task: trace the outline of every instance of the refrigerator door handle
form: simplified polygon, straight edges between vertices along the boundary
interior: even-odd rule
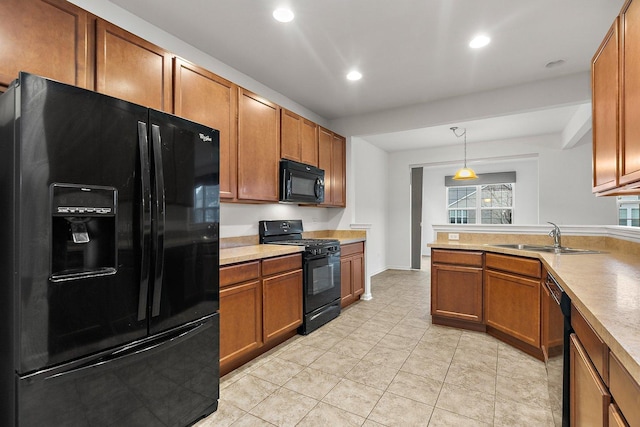
[[[151,124],[151,135],[153,147],[153,154],[155,181],[155,207],[156,229],[153,237],[156,255],[154,287],[152,305],[152,317],[157,317],[160,313],[160,305],[162,293],[163,275],[164,249],[165,213],[165,204],[164,181],[162,157],[162,147],[160,131],[160,127],[155,124]]]
[[[141,238],[140,242],[141,256],[141,276],[139,293],[138,316],[139,321],[144,320],[147,316],[149,276],[149,263],[150,263],[148,250],[151,224],[151,199],[149,154],[147,124],[139,121],[138,124],[138,145],[140,158],[141,174],[141,207],[142,213],[140,221]]]

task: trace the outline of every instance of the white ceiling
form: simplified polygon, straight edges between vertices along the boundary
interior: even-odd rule
[[[625,0],[286,0],[109,0],[114,3],[258,81],[328,120],[360,115],[457,96],[587,71],[593,55]],[[534,133],[559,133],[572,115],[568,107],[550,113],[541,112],[491,119],[499,122],[486,129],[501,129],[501,134],[486,134],[487,139],[500,139]],[[420,141],[437,140],[431,133],[438,129],[427,129],[395,133],[391,142],[388,135],[368,136],[367,140],[388,151],[424,146]],[[296,15],[294,21],[284,24],[276,22],[270,14],[280,5],[289,5]],[[486,48],[475,50],[468,48],[469,39],[481,32],[489,34],[493,41]],[[364,77],[358,82],[346,81],[345,74],[353,68],[359,69]],[[562,59],[563,66],[547,68],[545,64]]]

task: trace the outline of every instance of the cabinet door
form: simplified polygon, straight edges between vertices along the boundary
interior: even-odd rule
[[[306,119],[302,118],[300,125],[300,137],[301,159],[302,163],[309,164],[309,165],[318,166],[318,126],[317,124]]]
[[[591,364],[588,357],[576,335],[572,334],[570,340],[570,418],[571,426],[608,426],[608,407],[611,401],[611,397],[604,384]]]
[[[236,197],[237,133],[237,100],[238,90],[236,85],[204,69],[179,58],[174,58],[174,108],[175,114],[216,129],[220,131],[220,198],[232,199]]]
[[[621,13],[621,61],[622,67],[621,80],[621,105],[622,109],[621,120],[620,163],[620,185],[640,181],[640,58],[638,54],[640,47],[640,1],[635,0],[628,3]]]
[[[485,312],[486,324],[534,347],[540,348],[540,281],[495,271],[487,270],[485,274]]]
[[[325,197],[322,205],[332,205],[333,185],[334,187],[332,172],[332,154],[333,136],[332,132],[320,127],[319,126],[318,137],[318,168],[325,170]]]
[[[285,109],[281,109],[281,157],[311,165],[318,166],[318,147],[317,124]]]
[[[96,74],[96,91],[161,111],[172,113],[172,100],[171,55],[160,48],[104,20],[97,19]]]
[[[300,162],[302,161],[301,150],[301,127],[300,125],[302,118],[296,114],[285,109],[281,109],[281,136],[280,141],[281,157],[295,161]]]
[[[351,259],[352,269],[352,286],[354,298],[358,297],[364,293],[364,256],[360,255],[359,256],[355,256]]]
[[[482,268],[433,264],[431,271],[431,315],[479,323],[483,322],[483,283]]]
[[[89,41],[91,23],[87,12],[68,2],[61,0],[2,0],[0,4],[0,14],[2,21],[0,28],[0,87],[6,88],[18,75],[18,71],[24,71],[50,78],[69,84],[92,89],[91,80],[88,73],[89,63]]]
[[[302,324],[302,286],[303,274],[301,269],[263,279],[263,302],[264,324],[264,336],[265,342],[269,342],[270,340],[295,329]]]
[[[273,202],[278,201],[278,179],[280,154],[279,143],[279,107],[276,105],[240,88],[238,122],[238,199]]]
[[[322,205],[342,207],[346,206],[346,139],[326,129],[319,127],[318,135],[318,167],[325,170],[325,200]]]
[[[353,275],[352,270],[352,264],[350,258],[341,258],[341,262],[340,266],[341,270],[341,307],[343,308],[354,302],[355,298],[353,294],[353,286],[352,279]]]
[[[635,426],[640,425],[640,386],[623,366],[613,352],[609,352],[609,386],[611,394],[624,418],[630,425]]]
[[[262,345],[262,306],[260,281],[257,280],[220,289],[220,363],[223,365],[246,354]]]
[[[593,132],[593,192],[599,192],[613,188],[618,185],[618,157],[619,120],[618,96],[619,92],[618,79],[618,19],[616,19],[592,61],[592,100]]]
[[[629,426],[626,422],[618,407],[612,403],[609,407],[608,415],[609,419],[608,427],[627,427]]]
[[[332,202],[333,206],[346,207],[346,139],[334,133],[332,143],[332,165],[331,169],[332,179]]]

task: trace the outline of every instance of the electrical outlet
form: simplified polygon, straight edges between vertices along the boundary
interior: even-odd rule
[[[457,233],[449,233],[448,235],[448,239],[451,240],[459,240],[459,234]]]

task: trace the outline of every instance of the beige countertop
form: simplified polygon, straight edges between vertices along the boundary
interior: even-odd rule
[[[305,249],[301,246],[274,245],[270,244],[255,244],[257,245],[240,246],[220,249],[220,266],[243,262],[258,260],[273,257],[299,253]]]
[[[258,244],[258,236],[245,236],[231,238],[221,239],[220,252],[220,266],[250,261],[302,252],[305,249],[301,246],[293,246],[266,244]],[[341,245],[358,242],[364,242],[366,239],[366,232],[357,230],[326,230],[322,231],[304,232],[302,238],[316,238],[335,239],[339,240]]]
[[[438,242],[428,245],[432,248],[477,250],[538,258],[560,283],[576,306],[615,355],[623,364],[635,380],[640,384],[640,257],[635,250],[629,250],[624,246],[599,254],[558,254],[502,248],[476,243],[446,243]]]

